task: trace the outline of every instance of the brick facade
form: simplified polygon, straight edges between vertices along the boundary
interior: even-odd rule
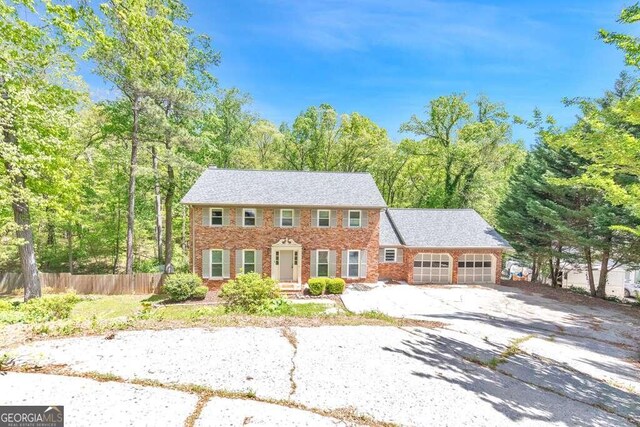
[[[272,245],[285,238],[293,240],[302,246],[301,260],[299,264],[302,283],[306,283],[310,277],[311,267],[311,250],[324,249],[336,251],[336,277],[342,277],[342,250],[367,250],[367,277],[358,279],[344,279],[350,282],[376,282],[378,278],[378,258],[380,210],[376,209],[361,211],[368,214],[368,223],[366,227],[358,228],[343,228],[343,209],[336,209],[336,227],[326,228],[311,227],[312,208],[300,208],[300,216],[299,227],[274,227],[274,210],[280,207],[261,207],[263,218],[262,225],[258,227],[244,227],[236,225],[236,210],[240,208],[229,207],[229,225],[218,227],[203,225],[203,210],[209,207],[191,206],[190,211],[191,238],[190,251],[191,270],[202,277],[202,250],[217,248],[230,250],[230,277],[235,277],[236,268],[235,261],[235,251],[239,249],[251,249],[262,250],[262,273],[270,276],[272,263],[271,256]],[[218,288],[225,282],[221,280],[205,280],[205,284],[211,288]]]

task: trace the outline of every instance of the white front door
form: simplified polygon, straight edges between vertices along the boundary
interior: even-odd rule
[[[279,269],[279,277],[280,281],[285,282],[290,282],[294,281],[294,250],[280,250]]]

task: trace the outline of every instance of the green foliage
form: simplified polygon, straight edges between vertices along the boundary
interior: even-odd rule
[[[210,289],[206,286],[197,286],[195,290],[192,295],[192,299],[201,300],[205,299],[206,296]]]
[[[582,295],[590,296],[591,294],[587,289],[580,287],[570,286],[569,289],[571,292]]]
[[[327,278],[312,278],[308,280],[308,285],[310,294],[316,296],[320,295],[324,293],[327,285]]]
[[[281,297],[277,297],[279,298],[271,299],[264,303],[260,306],[257,312],[258,314],[267,315],[290,315],[292,311],[292,304],[287,300]]]
[[[238,274],[235,280],[230,280],[222,286],[219,296],[224,302],[226,310],[232,312],[243,312],[251,314],[256,313],[270,301],[280,297],[280,290],[276,281],[268,277],[262,277],[256,273]]]
[[[25,321],[29,323],[38,323],[69,318],[74,305],[82,300],[74,293],[67,294],[43,297],[44,298],[34,298],[20,305],[19,309],[24,315]]]
[[[168,276],[165,280],[163,287],[163,291],[169,295],[172,301],[181,302],[179,301],[184,301],[192,297],[197,290],[197,288],[202,286],[202,279],[197,275],[190,273],[176,273]]]
[[[343,279],[339,278],[332,278],[327,280],[326,285],[326,292],[329,294],[341,294],[344,292],[345,286],[345,282]]]

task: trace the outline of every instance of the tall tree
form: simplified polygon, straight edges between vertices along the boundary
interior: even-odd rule
[[[126,260],[125,273],[133,273],[136,181],[140,140],[140,116],[144,98],[152,95],[158,82],[166,75],[172,73],[184,74],[187,64],[185,60],[188,56],[190,30],[180,23],[188,21],[189,15],[186,7],[178,0],[112,0],[98,5],[99,13],[88,3],[84,3],[83,12],[84,27],[90,44],[84,56],[96,65],[96,72],[116,87],[128,99],[132,120],[127,215]]]
[[[14,230],[16,238],[8,241],[18,246],[21,266],[24,277],[24,301],[41,296],[41,291],[35,252],[32,217],[32,206],[43,202],[52,209],[60,192],[64,192],[66,179],[65,167],[73,168],[72,162],[67,162],[69,130],[72,125],[79,94],[74,77],[74,61],[63,46],[74,39],[74,24],[75,10],[68,6],[55,6],[28,1],[2,1],[0,6],[0,129],[2,136],[0,143],[0,203],[12,205],[13,221],[4,231]]]

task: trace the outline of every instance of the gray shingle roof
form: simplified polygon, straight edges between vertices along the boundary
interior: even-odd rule
[[[387,212],[382,212],[380,218],[380,230],[379,241],[381,246],[398,246],[402,244],[398,235],[394,229],[390,221],[389,216],[389,210],[385,211]]]
[[[387,211],[395,228],[398,232],[402,241],[408,246],[430,248],[510,248],[509,244],[474,210],[470,209],[388,209]],[[383,244],[381,236],[381,245]]]
[[[274,171],[238,170],[210,168],[204,171],[182,200],[183,204],[220,205],[280,206],[355,207],[380,208],[387,206],[371,175],[366,173],[307,172],[301,171]]]

